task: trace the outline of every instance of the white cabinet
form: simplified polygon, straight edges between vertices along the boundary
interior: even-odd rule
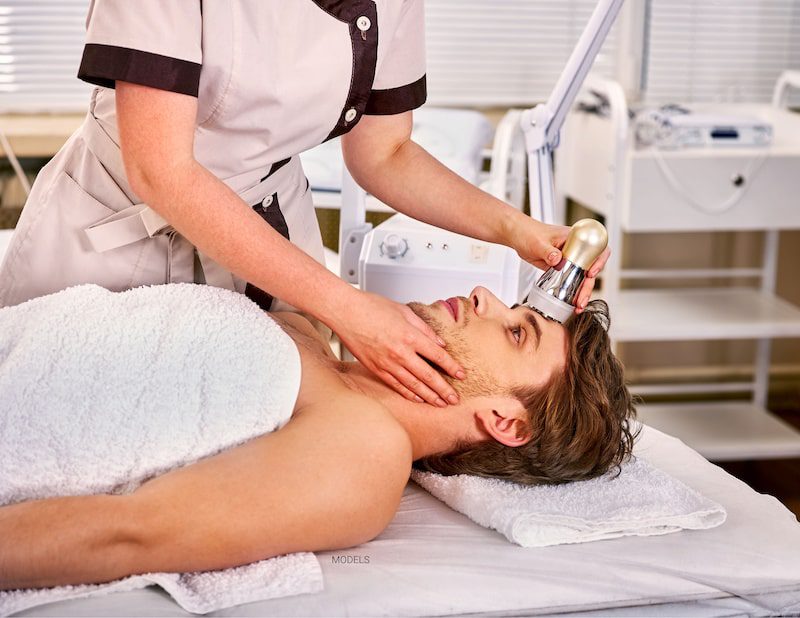
[[[630,126],[628,109],[621,87],[613,81],[589,79],[584,87],[601,95],[607,101],[602,114],[572,111],[565,125],[560,146],[556,153],[555,182],[562,221],[567,197],[604,216],[613,257],[605,269],[600,295],[608,301],[612,314],[611,336],[614,342],[749,339],[757,341],[753,381],[731,383],[635,384],[631,390],[640,394],[705,394],[705,402],[638,406],[642,421],[681,439],[711,460],[753,459],[800,456],[800,434],[766,409],[771,338],[800,338],[800,309],[774,294],[779,229],[800,229],[800,116],[776,105],[729,107],[722,112],[757,115],[773,124],[775,140],[768,148],[728,148],[712,147],[677,150],[636,149]],[[690,231],[728,231],[732,230],[761,230],[765,237],[762,264],[756,268],[685,269],[622,268],[622,235]],[[690,287],[691,280],[736,276],[740,281],[755,280],[759,284],[749,287]],[[628,289],[622,283],[639,279],[652,282],[680,279],[688,283],[682,288]],[[752,392],[750,402],[708,402],[708,393]],[[799,74],[780,81],[774,101],[785,101],[782,90],[800,84]]]

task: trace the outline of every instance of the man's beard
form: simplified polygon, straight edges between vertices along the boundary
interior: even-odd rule
[[[425,359],[456,391],[462,397],[473,397],[491,395],[496,393],[498,388],[478,366],[465,339],[458,330],[447,330],[434,314],[429,306],[418,302],[411,302],[407,304],[417,316],[421,318],[434,332],[446,342],[445,349],[451,356],[463,369],[467,376],[464,380],[458,380],[448,375],[444,370],[434,363]],[[469,323],[466,315],[464,324]]]

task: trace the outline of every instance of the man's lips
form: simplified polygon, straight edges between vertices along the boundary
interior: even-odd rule
[[[452,297],[442,302],[451,314],[454,320],[454,321],[458,322],[459,308],[459,301],[456,297]]]

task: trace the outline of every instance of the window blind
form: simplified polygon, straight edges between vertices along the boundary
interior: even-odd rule
[[[425,0],[426,27],[428,100],[430,104],[444,106],[523,106],[546,100],[596,4],[596,0],[435,0]],[[615,75],[618,25],[614,25],[595,61],[594,70],[611,77]]]
[[[0,111],[32,112],[43,111],[81,111],[86,109],[91,88],[76,78],[83,47],[88,0],[0,0]]]
[[[777,77],[784,69],[800,69],[800,0],[647,0],[649,4],[646,44],[645,71],[643,77],[644,99],[651,103],[684,102],[769,102]]]
[[[526,105],[545,99],[551,90],[595,4],[595,0],[426,0],[429,101],[437,105]],[[84,37],[84,23],[89,0],[0,0],[0,109],[24,111],[85,109],[90,87],[76,79]],[[613,74],[616,34],[613,30],[594,65],[604,73]]]
[[[426,0],[429,103],[436,105],[471,106],[526,106],[546,99],[594,7],[593,0]],[[648,2],[648,32],[642,81],[645,98],[652,102],[687,101],[768,101],[777,75],[786,68],[800,69],[800,0],[628,0]],[[76,79],[82,49],[88,0],[0,0],[0,111],[81,111],[86,108],[90,87]],[[617,70],[618,25],[614,27],[596,61],[594,70],[613,77]]]

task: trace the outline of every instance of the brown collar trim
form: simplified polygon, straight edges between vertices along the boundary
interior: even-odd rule
[[[348,24],[353,54],[353,62],[350,86],[345,102],[336,124],[325,139],[326,141],[350,131],[358,122],[365,112],[369,99],[376,72],[378,40],[378,20],[376,4],[371,0],[313,0],[318,7],[337,19]]]

